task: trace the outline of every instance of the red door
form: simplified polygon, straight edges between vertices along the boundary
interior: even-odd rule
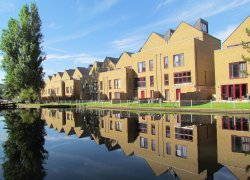
[[[180,89],[176,89],[176,100],[179,100],[180,99],[180,95],[181,91]]]
[[[145,91],[141,91],[141,99],[144,99],[145,97]]]

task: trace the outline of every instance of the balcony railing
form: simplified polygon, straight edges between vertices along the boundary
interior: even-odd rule
[[[146,81],[138,81],[137,84],[138,82],[138,87],[146,87]]]

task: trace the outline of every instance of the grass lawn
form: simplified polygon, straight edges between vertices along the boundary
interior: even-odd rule
[[[145,107],[150,108],[177,108],[179,107],[179,103],[169,102],[160,104],[158,103],[143,103],[131,102],[129,103],[125,102],[119,103],[103,102],[87,102],[85,103],[62,103],[58,104],[58,103],[45,104],[41,104],[41,106],[58,105],[77,105],[84,106],[84,105],[88,106],[103,107],[136,107],[141,108]],[[212,103],[210,102],[199,105],[187,106],[181,106],[181,108],[201,109],[223,109],[227,110],[232,109],[230,110],[237,109],[249,109],[250,111],[250,103],[240,102],[236,103],[218,102],[214,102]]]

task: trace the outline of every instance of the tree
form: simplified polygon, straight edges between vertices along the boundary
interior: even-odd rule
[[[48,153],[44,147],[45,141],[44,137],[46,134],[44,126],[45,122],[40,119],[40,113],[35,110],[22,110],[20,111],[9,111],[5,113],[5,122],[8,135],[8,139],[4,142],[3,146],[4,152],[4,160],[2,164],[3,173],[5,180],[20,179],[32,179],[43,180],[46,175],[46,171],[44,167],[45,161],[48,157]]]
[[[247,50],[248,53],[250,53],[250,47],[249,42],[243,42],[242,45],[243,43],[243,48]],[[244,56],[246,55],[242,55],[242,59],[245,61],[250,62],[250,57]],[[250,29],[246,28],[246,32],[249,37],[250,35]]]
[[[13,98],[19,96],[23,90],[31,89],[38,95],[43,87],[44,86],[43,75],[44,77],[43,68],[41,64],[44,59],[45,61],[45,55],[43,51],[41,45],[43,38],[41,31],[41,21],[40,17],[38,13],[38,9],[35,3],[31,3],[30,8],[27,4],[22,7],[19,16],[19,20],[11,18],[8,23],[8,28],[3,30],[0,41],[0,49],[3,54],[2,67],[6,74],[4,81],[5,85],[4,93],[7,98]]]

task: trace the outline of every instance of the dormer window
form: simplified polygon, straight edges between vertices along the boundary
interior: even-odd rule
[[[208,31],[207,24],[201,23],[200,26],[201,24],[201,29],[202,31],[207,33]]]

